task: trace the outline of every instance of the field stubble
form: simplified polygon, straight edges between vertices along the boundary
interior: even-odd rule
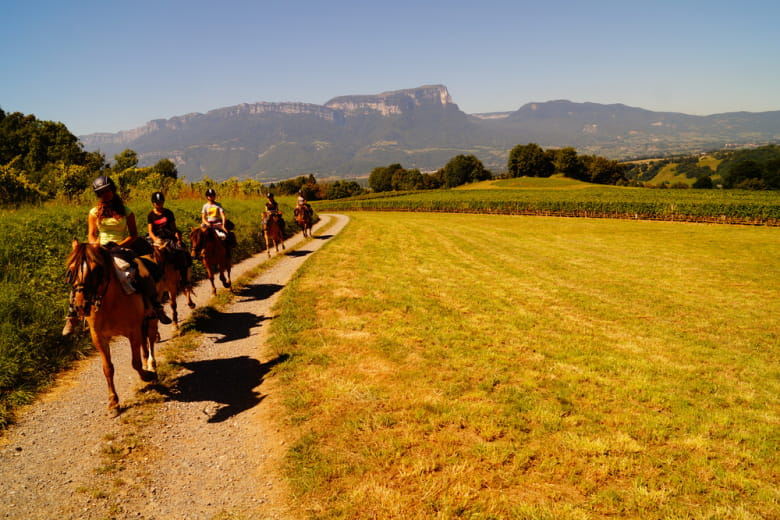
[[[780,382],[775,357],[778,345],[780,242],[775,228],[573,219],[394,213],[352,213],[352,223],[336,241],[307,263],[283,296],[281,316],[272,324],[274,346],[292,357],[277,369],[284,384],[287,422],[298,438],[287,455],[289,474],[298,495],[314,518],[757,518],[780,516],[777,447],[780,443]]]

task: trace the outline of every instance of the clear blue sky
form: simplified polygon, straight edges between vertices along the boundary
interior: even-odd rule
[[[780,110],[780,1],[584,0],[352,1],[133,0],[0,0],[0,109],[34,115],[40,119],[64,122],[73,133],[113,132],[139,127],[148,121],[244,103],[296,101],[319,104],[341,95],[370,94],[431,84],[446,84],[454,101],[467,113],[514,111],[526,103],[565,99],[577,102],[618,103],[652,110],[704,115],[723,112]]]

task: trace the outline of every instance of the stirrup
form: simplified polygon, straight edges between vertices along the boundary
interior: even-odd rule
[[[156,317],[160,322],[164,324],[168,324],[172,323],[172,321],[165,313],[164,309],[162,307],[158,307],[154,309],[154,312]]]

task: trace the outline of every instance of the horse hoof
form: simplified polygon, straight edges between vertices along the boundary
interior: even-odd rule
[[[155,371],[142,370],[140,374],[142,381],[147,382],[152,382],[157,380],[157,375]]]
[[[110,407],[108,411],[108,414],[110,418],[118,418],[121,413],[121,409],[118,405],[116,406]]]
[[[231,282],[222,282],[224,287],[226,288],[230,288],[231,286]]]
[[[194,303],[188,303],[188,307],[191,309],[195,309],[197,305]]]

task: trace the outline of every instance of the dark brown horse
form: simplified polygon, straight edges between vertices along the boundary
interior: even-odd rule
[[[190,280],[190,268],[185,264],[186,259],[182,257],[188,253],[184,250],[175,248],[171,243],[166,243],[160,246],[155,245],[153,258],[160,267],[162,275],[156,286],[159,299],[163,303],[166,292],[169,299],[174,327],[178,330],[177,296],[182,293],[186,295],[189,308],[193,310],[196,306],[192,299],[193,292]]]
[[[224,240],[220,238],[214,228],[206,227],[193,228],[190,234],[190,239],[192,247],[192,256],[196,258],[196,251],[199,251],[199,256],[206,270],[210,282],[211,282],[213,294],[216,294],[216,287],[214,283],[214,274],[218,272],[221,281],[224,287],[230,288],[232,283],[231,278],[231,258],[229,249]]]
[[[281,225],[281,214],[274,212],[263,212],[263,231],[268,257],[271,257],[271,243],[273,242],[276,252],[279,253],[279,244],[285,250],[284,237]]]
[[[116,416],[120,410],[118,397],[113,380],[114,368],[111,358],[110,342],[113,337],[124,336],[130,341],[132,365],[142,380],[147,382],[156,380],[156,362],[154,358],[154,339],[157,333],[157,319],[149,315],[149,309],[142,295],[137,292],[128,295],[124,290],[117,276],[112,258],[104,248],[94,244],[80,243],[74,238],[72,245],[73,249],[66,262],[66,271],[69,282],[73,285],[74,305],[80,318],[87,321],[94,346],[100,353],[109,394],[109,410]]]
[[[295,219],[298,225],[302,228],[304,237],[311,236],[312,224],[313,221],[311,208],[307,205],[297,206],[294,211]]]

